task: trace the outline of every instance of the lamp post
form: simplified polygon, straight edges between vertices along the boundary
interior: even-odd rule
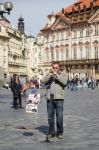
[[[6,13],[9,15],[10,15],[10,12],[13,8],[13,4],[11,2],[8,2],[4,3],[0,3],[0,19],[3,19],[4,16],[2,15]]]

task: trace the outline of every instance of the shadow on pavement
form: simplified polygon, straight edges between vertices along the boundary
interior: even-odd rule
[[[26,136],[33,136],[33,132],[24,132],[23,135]]]
[[[45,134],[48,134],[48,126],[43,125],[38,127],[35,128],[35,129],[40,131],[38,132],[41,132]]]

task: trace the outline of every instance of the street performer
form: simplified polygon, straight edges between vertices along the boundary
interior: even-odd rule
[[[48,138],[54,138],[52,137],[56,136],[60,139],[64,138],[63,137],[63,109],[64,95],[64,91],[67,81],[67,79],[65,71],[62,72],[60,69],[60,66],[58,62],[54,62],[52,65],[51,73],[48,74],[44,77],[43,82],[45,84],[46,90],[47,107],[48,119],[49,129]],[[55,113],[56,115],[56,130],[57,130],[55,133]]]

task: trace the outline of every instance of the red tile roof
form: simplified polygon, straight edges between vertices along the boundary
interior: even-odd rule
[[[90,3],[94,1],[92,0],[77,0],[76,2],[71,5],[70,5],[64,9],[65,14],[67,12],[68,13],[72,12],[72,8],[75,8],[73,9],[78,10],[77,6],[75,5],[79,4],[80,5],[80,9],[83,10],[85,4],[86,8],[90,8]],[[95,6],[99,6],[99,0],[97,0],[93,3],[95,3]],[[55,13],[57,14],[61,14],[63,12],[58,12],[60,13]]]
[[[53,16],[57,16],[61,18],[63,20],[67,22],[70,22],[69,18],[68,18],[65,16],[64,15],[66,12],[68,14],[72,12],[73,11],[73,7],[75,11],[79,11],[79,7],[77,6],[78,4],[80,6],[80,10],[83,10],[85,5],[87,7],[85,8],[90,8],[91,7],[90,3],[91,5],[91,2],[93,2],[93,6],[98,6],[99,8],[99,0],[76,0],[76,2],[71,5],[67,6],[69,7],[64,8],[64,13],[63,15],[62,11],[58,12],[54,14],[53,13],[49,15],[48,16],[49,19],[53,14]],[[45,27],[40,31],[47,30],[49,30],[51,28],[53,24],[50,26],[49,27],[46,23]]]

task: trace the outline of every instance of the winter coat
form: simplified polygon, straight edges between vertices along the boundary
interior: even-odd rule
[[[13,85],[12,89],[13,87],[13,95],[14,97],[18,97],[21,96],[22,86],[20,82],[18,83],[14,82]]]

